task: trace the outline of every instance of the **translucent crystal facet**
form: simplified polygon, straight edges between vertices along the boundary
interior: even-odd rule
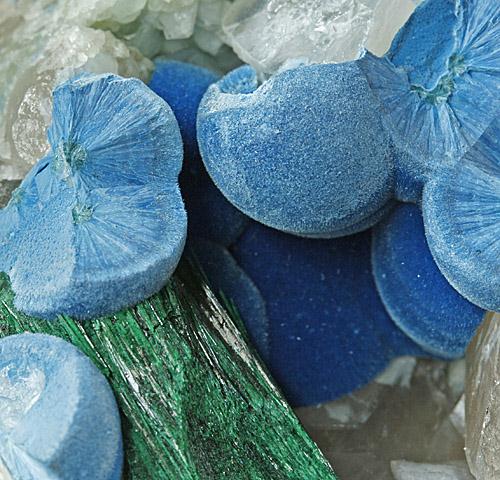
[[[486,480],[494,480],[499,478],[500,470],[500,313],[488,315],[468,349],[467,356],[467,373],[465,406],[466,422],[466,455],[471,470],[477,479]]]
[[[384,54],[388,48],[393,36],[410,15],[416,6],[409,0],[236,0],[228,10],[223,21],[223,30],[227,41],[234,49],[241,59],[250,64],[260,72],[269,74],[277,70],[287,59],[302,58],[310,62],[341,62],[355,59],[359,56],[363,48],[367,47],[377,54]]]
[[[403,461],[394,461],[390,463],[395,480],[474,480],[468,469],[466,462],[457,462],[446,464],[432,464],[418,463]]]
[[[364,480],[371,478],[380,480],[416,480],[469,480],[469,477],[417,476],[427,468],[424,464],[431,464],[437,472],[455,471],[460,464],[460,472],[465,464],[463,436],[457,431],[450,419],[450,415],[463,391],[465,376],[464,360],[460,360],[450,363],[417,359],[410,357],[402,357],[393,361],[387,370],[368,386],[336,401],[310,407],[296,409],[296,413],[308,432],[335,467],[340,477],[352,480]]]

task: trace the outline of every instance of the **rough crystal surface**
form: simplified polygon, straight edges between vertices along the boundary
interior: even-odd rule
[[[401,460],[439,465],[465,461],[463,436],[456,430],[450,419],[450,415],[463,391],[465,372],[463,359],[450,363],[404,357],[393,361],[386,371],[371,384],[364,388],[336,401],[312,407],[295,409],[299,418],[309,433],[335,467],[339,477],[351,480],[365,480],[369,478],[380,480],[395,480],[391,468],[391,461]],[[406,480],[432,479],[431,477],[400,477]]]
[[[253,66],[257,71],[269,74],[275,72],[287,59],[302,58],[312,62],[341,62],[357,58],[366,46],[376,54],[384,54],[397,30],[407,19],[416,6],[409,0],[236,0],[228,10],[223,21],[223,29],[226,40],[243,60]]]
[[[465,403],[466,425],[466,455],[471,471],[477,479],[486,480],[494,480],[499,478],[500,472],[500,313],[488,315],[468,349],[467,356],[467,374]]]

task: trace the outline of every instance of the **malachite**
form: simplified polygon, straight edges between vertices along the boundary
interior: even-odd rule
[[[246,344],[246,336],[234,311],[229,315],[214,296],[196,265],[188,260],[183,260],[175,275],[162,291],[135,307],[111,316],[81,323],[64,316],[53,322],[31,318],[16,311],[13,306],[13,295],[6,277],[0,277],[0,337],[24,331],[48,333],[69,340],[91,358],[110,381],[121,409],[125,439],[126,459],[124,479],[145,480],[212,480],[269,480],[335,480],[335,475],[317,447],[308,436],[262,366],[253,349]]]

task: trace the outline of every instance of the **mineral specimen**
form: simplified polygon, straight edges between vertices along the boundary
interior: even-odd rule
[[[396,144],[404,153],[396,157],[402,174],[413,183],[414,197],[418,198],[418,192],[427,179],[433,177],[435,170],[446,163],[456,163],[484,132],[498,113],[500,106],[498,95],[500,83],[500,51],[498,47],[500,40],[500,9],[497,1],[485,0],[426,0],[415,11],[411,18],[395,38],[390,50],[384,60],[374,59],[366,72],[371,86],[380,99],[385,113],[384,120]]]
[[[0,459],[14,479],[33,480],[49,479],[72,480],[120,480],[123,458],[122,437],[118,409],[112,392],[105,378],[90,361],[77,348],[58,338],[40,334],[23,334],[10,336],[0,341]]]
[[[218,79],[217,75],[207,69],[183,62],[164,60],[156,60],[155,65],[155,70],[149,85],[151,89],[166,101],[172,109],[178,121],[184,144],[185,160],[180,178],[180,184],[189,220],[188,224],[190,237],[195,238],[202,238],[209,239],[223,245],[230,245],[240,235],[247,223],[247,217],[229,203],[215,186],[207,173],[199,155],[196,134],[196,116],[199,104],[207,88]]]
[[[416,6],[409,0],[384,0],[380,1],[362,0],[236,0],[228,9],[223,20],[223,28],[225,39],[233,48],[241,59],[253,66],[258,72],[269,74],[276,72],[287,60],[301,58],[309,62],[321,62],[328,63],[355,60],[365,46],[377,54],[383,55],[389,46],[393,36],[404,23]]]
[[[470,301],[483,308],[494,311],[500,311],[500,162],[499,148],[500,128],[500,116],[498,116],[469,152],[459,161],[443,167],[424,188],[423,205],[424,222],[429,246],[433,256],[442,273],[454,288]]]
[[[392,471],[396,480],[474,480],[469,470],[465,461],[446,464],[432,464],[418,463],[403,461],[392,461],[391,464]]]
[[[92,359],[110,381],[122,412],[125,454],[124,480],[219,479],[233,480],[242,479],[302,480],[307,479],[336,480],[332,470],[316,446],[307,435],[253,353],[248,347],[235,323],[221,306],[196,269],[185,262],[180,265],[171,281],[161,292],[135,307],[114,316],[85,322],[77,322],[62,316],[58,322],[43,321],[25,316],[16,310],[12,303],[13,295],[5,281],[0,286],[0,337],[24,331],[44,332],[63,337],[77,346]]]
[[[12,16],[0,16],[0,114],[0,179],[21,179],[36,162],[49,148],[46,137],[46,130],[50,122],[52,89],[58,84],[78,72],[85,71],[100,73],[107,72],[147,79],[152,67],[151,62],[143,57],[134,49],[130,49],[110,33],[79,25],[65,22],[60,5],[43,6],[43,2],[21,2],[13,10]],[[85,5],[88,10],[88,2],[78,2]],[[81,9],[74,9],[81,14]]]
[[[0,212],[0,269],[9,274],[16,296],[15,305],[25,312],[45,318],[54,318],[57,314],[66,313],[82,319],[115,311],[134,304],[159,290],[171,275],[182,253],[186,232],[186,216],[177,182],[182,160],[182,144],[179,129],[173,113],[167,104],[138,80],[109,75],[81,75],[55,89],[53,119],[48,134],[51,150],[33,169],[13,195],[7,207]]]
[[[500,418],[499,414],[500,388],[500,314],[489,314],[483,324],[478,331],[467,352],[467,375],[465,405],[466,423],[466,454],[471,471],[478,480],[497,480],[500,470]]]
[[[198,141],[205,166],[215,183],[229,200],[244,213],[264,224],[290,233],[314,237],[333,237],[363,230],[379,220],[392,195],[393,181],[391,144],[382,127],[379,109],[357,61],[341,64],[325,64],[293,67],[276,74],[259,87],[255,71],[249,66],[239,68],[208,88],[198,110]]]
[[[446,464],[452,462],[464,462],[464,439],[455,429],[448,417],[456,402],[463,392],[465,373],[463,360],[450,363],[405,357],[394,361],[386,371],[371,384],[336,401],[295,410],[303,425],[335,467],[339,477],[351,480],[364,480],[371,478],[378,480],[394,480],[390,462],[403,460],[431,464]],[[429,480],[433,477],[416,477],[415,480]]]
[[[265,300],[269,326],[269,353],[267,365],[288,400],[294,405],[307,405],[334,399],[368,383],[397,355],[426,355],[389,318],[378,296],[371,272],[370,257],[371,232],[330,240],[305,239],[282,233],[255,223],[248,227],[232,249],[236,260],[257,286]]]
[[[374,228],[372,247],[372,264],[375,281],[382,300],[390,316],[402,330],[425,350],[446,358],[462,357],[469,342],[473,336],[484,315],[484,311],[469,302],[450,286],[437,267],[427,245],[421,210],[415,204],[401,204]]]

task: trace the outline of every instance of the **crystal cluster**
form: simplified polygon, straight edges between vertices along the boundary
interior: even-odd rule
[[[382,55],[386,52],[395,33],[405,22],[416,6],[409,0],[249,0],[236,0],[227,11],[223,21],[223,30],[226,40],[243,60],[253,66],[257,71],[267,74],[275,73],[288,59],[303,59],[308,62],[343,62],[358,58],[363,48],[367,48],[374,53]]]
[[[463,449],[465,440],[452,422],[450,416],[464,389],[465,371],[465,362],[460,360],[450,363],[417,359],[413,357],[402,357],[393,361],[386,371],[368,386],[336,401],[316,406],[296,409],[296,413],[307,430],[335,467],[340,477],[355,480],[370,478],[382,480],[469,480]]]

